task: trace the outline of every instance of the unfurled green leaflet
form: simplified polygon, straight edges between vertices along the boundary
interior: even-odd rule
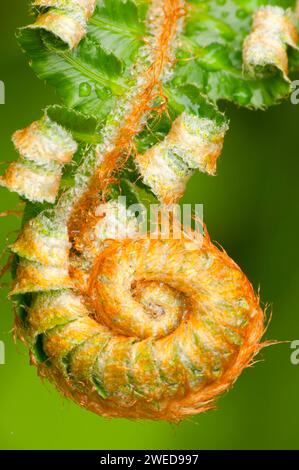
[[[105,118],[111,109],[116,106],[117,99],[125,94],[132,85],[131,67],[132,61],[141,45],[144,33],[144,24],[141,20],[143,15],[140,7],[140,20],[137,7],[133,2],[114,1],[99,2],[95,12],[88,26],[88,33],[76,49],[67,49],[58,42],[56,38],[50,37],[45,33],[40,22],[38,26],[42,29],[22,28],[18,33],[18,38],[22,47],[32,61],[32,67],[38,76],[56,88],[60,97],[66,105],[89,114],[94,114],[100,120]],[[105,23],[105,29],[100,26]]]
[[[199,1],[195,0],[191,2],[190,14],[187,18],[182,47],[178,53],[179,59],[174,78],[174,84],[183,83],[192,83],[199,87],[202,92],[214,101],[223,100],[229,100],[241,106],[256,108],[264,108],[275,104],[287,96],[290,92],[291,88],[286,76],[279,72],[282,66],[277,64],[277,60],[270,58],[269,64],[269,51],[263,49],[264,57],[264,67],[263,74],[244,74],[244,65],[242,61],[242,54],[243,42],[250,32],[252,23],[252,16],[259,7],[266,5],[273,5],[284,7],[293,7],[295,2],[289,1],[276,1],[268,2],[256,0]],[[293,49],[297,41],[286,41],[285,46],[281,45],[286,54],[286,43]],[[289,51],[292,57],[298,57],[298,51]],[[271,71],[265,69],[272,65],[277,69]],[[265,47],[262,29],[261,31],[261,39]],[[290,16],[286,11],[280,15]],[[270,15],[276,17],[274,9]],[[293,13],[293,23],[297,22]],[[292,31],[294,26],[290,25]]]
[[[88,26],[88,35],[102,45],[104,49],[113,53],[128,66],[135,60],[139,49],[143,44],[143,40],[146,33],[145,24],[146,4],[142,8],[142,2],[138,2],[138,7],[134,1],[129,0],[125,2],[121,1],[112,2],[107,0],[98,3],[95,13],[91,19]]]
[[[14,135],[13,141],[21,157],[10,165],[0,183],[27,200],[22,231],[11,249],[16,256],[16,271],[11,295],[18,299],[20,307],[16,322],[18,335],[29,347],[32,361],[42,375],[53,381],[61,392],[89,410],[105,416],[178,420],[211,407],[218,395],[227,390],[262,347],[260,341],[264,331],[263,312],[248,280],[231,259],[211,243],[207,234],[196,238],[194,231],[182,229],[175,216],[167,239],[157,229],[152,238],[146,215],[159,204],[163,216],[183,195],[188,180],[195,170],[214,175],[228,127],[228,119],[217,107],[218,100],[226,100],[251,108],[266,108],[289,96],[291,85],[287,70],[295,71],[299,60],[294,1],[265,2],[234,0],[187,1],[181,0],[36,0],[34,4],[36,15],[34,23],[18,30],[18,40],[36,74],[56,89],[62,104],[47,107],[41,120]],[[143,210],[143,219],[137,218],[136,207]],[[181,238],[173,237],[179,225]]]

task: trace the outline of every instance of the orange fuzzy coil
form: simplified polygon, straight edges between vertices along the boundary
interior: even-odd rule
[[[39,362],[32,356],[42,375],[54,381],[61,391],[84,407],[104,416],[161,419],[177,421],[189,415],[201,412],[213,406],[215,398],[229,388],[261,347],[259,342],[264,330],[263,313],[251,286],[242,272],[226,254],[215,247],[206,236],[202,246],[186,240],[171,240],[129,239],[113,242],[99,256],[89,274],[88,291],[77,292],[64,290],[38,294],[29,312],[27,342],[42,347],[45,362]]]

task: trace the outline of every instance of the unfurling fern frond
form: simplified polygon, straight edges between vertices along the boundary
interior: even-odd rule
[[[16,324],[18,335],[28,346],[32,360],[41,375],[53,381],[61,392],[82,406],[101,415],[176,421],[212,407],[216,398],[229,388],[262,347],[261,340],[264,330],[264,315],[249,281],[228,255],[214,246],[206,233],[198,239],[192,229],[181,232],[180,240],[173,237],[177,222],[173,217],[171,235],[166,239],[158,229],[153,238],[141,232],[139,220],[122,196],[131,204],[142,204],[146,211],[153,203],[168,209],[182,197],[188,180],[195,170],[214,176],[228,126],[228,119],[217,108],[218,100],[227,100],[251,108],[265,108],[287,97],[291,89],[287,68],[293,70],[298,62],[296,19],[291,0],[270,2],[231,0],[224,2],[213,0],[35,0],[36,19],[33,24],[18,31],[18,39],[36,74],[55,88],[62,102],[46,109],[43,118],[13,136],[13,141],[20,155],[8,168],[0,183],[27,200],[23,229],[11,249],[16,256],[17,264],[11,296],[20,301]]]

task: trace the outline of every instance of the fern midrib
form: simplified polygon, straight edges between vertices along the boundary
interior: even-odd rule
[[[143,118],[150,108],[150,103],[153,97],[155,88],[162,79],[162,75],[165,68],[174,59],[168,56],[171,45],[171,41],[174,40],[178,30],[178,23],[181,16],[183,16],[180,0],[166,0],[162,12],[164,21],[160,23],[161,17],[156,18],[159,29],[156,36],[153,40],[157,42],[154,48],[157,52],[149,69],[155,72],[147,78],[147,82],[140,87],[133,99],[133,108],[129,113],[124,121],[124,124],[119,128],[118,135],[114,141],[113,150],[103,155],[101,167],[96,170],[87,189],[75,207],[69,222],[69,227],[70,233],[74,233],[73,227],[79,225],[82,220],[82,211],[87,207],[89,215],[93,212],[92,207],[98,204],[98,198],[94,195],[99,193],[99,181],[104,182],[101,189],[103,194],[104,199],[109,186],[109,181],[113,172],[117,169],[117,165],[122,165],[119,159],[132,143],[135,136],[140,130],[140,126]],[[86,227],[95,219],[90,215],[84,222]],[[152,5],[159,8],[158,0],[153,0]],[[75,231],[78,233],[78,226]]]
[[[54,53],[57,54],[61,57],[68,63],[71,65],[83,75],[88,78],[100,85],[102,85],[111,89],[115,95],[120,96],[127,92],[129,88],[129,84],[126,84],[124,80],[118,80],[107,78],[103,75],[99,73],[94,72],[85,66],[80,61],[73,58],[68,53],[62,52],[58,52],[52,48],[48,48]]]

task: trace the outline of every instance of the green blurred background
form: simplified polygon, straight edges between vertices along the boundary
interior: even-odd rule
[[[136,422],[125,420],[107,420],[92,414],[65,400],[48,384],[42,383],[29,363],[27,351],[19,343],[15,345],[12,338],[13,313],[11,305],[6,299],[8,290],[4,285],[1,295],[0,324],[0,340],[5,343],[6,365],[0,365],[0,449],[264,449],[298,449],[299,393],[299,367],[290,363],[290,344],[284,343],[264,350],[260,356],[261,362],[254,367],[245,371],[232,390],[218,401],[218,409],[196,417],[174,426],[166,423]],[[231,119],[231,129],[226,140],[216,179],[197,174],[190,182],[184,202],[204,203],[205,220],[212,238],[218,241],[244,270],[257,290],[260,285],[262,302],[271,304],[273,317],[266,336],[270,339],[285,340],[299,339],[299,264],[298,241],[299,217],[299,186],[298,129],[299,107],[286,103],[267,112],[251,112],[228,107],[227,111]],[[1,138],[0,145],[1,163],[17,158],[10,139],[12,133],[39,118],[43,107],[57,101],[53,92],[34,76],[16,42],[14,32],[17,27],[28,23],[27,0],[1,0],[0,79],[6,84],[6,105],[0,105],[0,122]],[[0,218],[1,251],[5,245],[7,237],[12,241],[21,222],[17,217]],[[18,197],[0,189],[0,211],[16,208]]]

